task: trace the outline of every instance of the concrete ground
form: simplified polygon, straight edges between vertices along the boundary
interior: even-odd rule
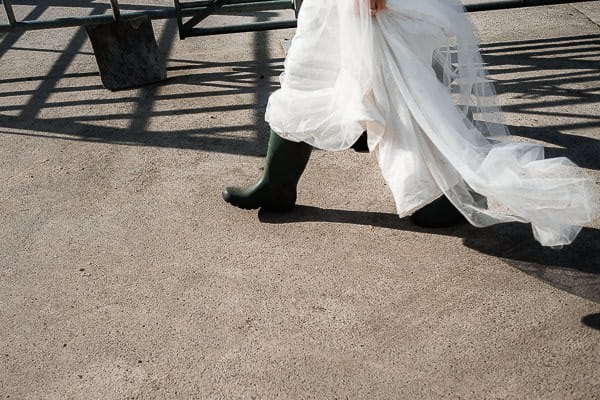
[[[584,229],[573,245],[560,251],[538,247],[526,225],[510,224],[480,230],[466,225],[440,230],[422,229],[395,215],[393,202],[372,155],[351,152],[314,152],[299,188],[299,208],[285,216],[231,208],[220,199],[224,185],[248,183],[260,174],[267,136],[263,115],[269,93],[276,89],[284,55],[279,41],[294,34],[292,30],[178,40],[176,23],[155,22],[156,36],[167,59],[169,80],[158,85],[112,93],[102,88],[88,38],[81,28],[7,34],[0,41],[0,398],[22,399],[225,398],[342,398],[391,399],[438,398],[600,399],[600,221]],[[484,55],[514,135],[546,145],[548,156],[567,156],[600,179],[600,1],[574,4],[478,13],[471,16],[480,31]],[[39,18],[105,12],[107,1],[15,1],[19,17]],[[152,2],[122,1],[124,9],[140,9]],[[262,12],[250,19],[276,18],[274,13]]]

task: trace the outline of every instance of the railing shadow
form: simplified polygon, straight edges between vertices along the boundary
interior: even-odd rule
[[[169,59],[168,71],[172,76],[164,82],[139,89],[113,94],[103,89],[101,85],[59,85],[69,80],[97,76],[97,72],[77,72],[67,71],[75,56],[93,57],[93,53],[81,50],[87,39],[84,30],[78,29],[50,69],[47,75],[18,77],[0,79],[0,98],[8,99],[29,96],[25,104],[4,102],[0,107],[0,133],[70,140],[104,142],[114,144],[180,148],[257,156],[263,155],[268,129],[263,117],[269,94],[277,88],[273,78],[281,73],[283,59],[269,57],[268,32],[253,33],[253,58],[247,61],[225,62],[194,60]],[[182,129],[147,130],[152,118],[179,116],[195,116],[211,113],[229,113],[237,111],[250,111],[254,117],[248,123],[226,126],[201,126]],[[158,41],[162,53],[168,56],[176,39],[176,21],[168,21]],[[250,99],[244,104],[237,102],[207,106],[185,106],[195,99],[219,98],[246,95]],[[30,51],[56,53],[57,50],[15,45],[21,35],[11,32],[13,39],[0,43],[0,49],[18,51]],[[99,114],[89,113],[77,115],[77,107],[89,108],[90,104],[111,109],[110,113]],[[175,110],[152,110],[157,102],[176,102],[183,105]],[[253,18],[259,21],[267,20],[275,14],[267,12],[254,13]],[[130,120],[127,127],[114,127],[113,120]],[[185,85],[185,92],[162,89]],[[31,88],[31,83],[38,83],[38,88],[19,89],[20,83]],[[56,117],[46,116],[54,109],[63,111]],[[112,111],[132,106],[133,112]],[[67,107],[73,107],[73,114],[66,114]],[[76,92],[80,95],[75,100],[69,95]],[[93,9],[93,13],[101,12],[101,9]],[[39,4],[36,9],[44,10]]]
[[[46,76],[24,76],[0,80],[0,99],[30,96],[25,104],[4,102],[0,107],[0,129],[4,134],[27,135],[65,140],[99,141],[114,144],[169,147],[249,155],[262,155],[268,130],[263,115],[269,94],[277,88],[275,77],[281,72],[283,59],[270,57],[267,32],[253,32],[253,57],[249,60],[230,63],[204,60],[188,60],[170,59],[168,70],[172,76],[166,82],[116,96],[94,84],[74,85],[61,83],[97,75],[97,71],[67,71],[76,55],[92,57],[91,53],[81,51],[87,39],[83,30],[75,33]],[[503,106],[504,110],[531,119],[552,116],[551,123],[543,126],[509,126],[513,134],[548,143],[547,156],[567,156],[583,167],[600,170],[600,159],[596,155],[600,149],[600,140],[577,132],[600,127],[600,116],[591,112],[581,113],[580,108],[588,109],[600,104],[600,64],[596,61],[600,51],[600,35],[580,36],[482,44],[482,53],[499,94],[522,100]],[[168,115],[188,116],[209,113],[228,113],[246,110],[253,112],[253,120],[245,124],[229,126],[193,126],[183,129],[147,130],[150,120]],[[186,107],[188,100],[224,96],[236,96],[242,94],[251,95],[252,100],[244,105],[234,98],[230,104],[200,107]],[[134,113],[112,112],[99,115],[78,113],[77,107],[120,105],[128,106],[133,104]],[[15,51],[57,51],[16,45],[21,34],[11,33],[0,42],[0,56],[11,48]],[[176,39],[175,21],[169,21],[159,40],[160,49],[168,55]],[[170,102],[181,104],[175,111],[152,110],[156,102]],[[73,113],[51,118],[41,111],[74,107]],[[50,2],[31,2],[35,7],[28,18],[41,15]],[[106,12],[107,4],[85,4],[94,13]],[[128,128],[115,128],[112,120],[130,119]],[[164,89],[177,85],[187,85],[186,91],[177,93]],[[254,13],[257,21],[268,20],[274,13]],[[90,94],[78,99],[70,99],[69,93]],[[38,88],[31,89],[31,82],[38,83]],[[247,138],[247,132],[252,132],[252,138]],[[20,83],[30,88],[19,88]],[[243,131],[246,136],[237,134]]]
[[[567,156],[582,167],[600,170],[600,159],[597,155],[600,149],[599,139],[574,132],[600,128],[600,114],[590,111],[600,109],[600,34],[481,44],[483,60],[488,63],[488,72],[499,94],[523,101],[503,106],[503,111],[520,115],[525,119],[535,121],[542,118],[545,125],[534,126],[509,126],[511,134],[545,142],[556,146],[546,147],[547,157]]]

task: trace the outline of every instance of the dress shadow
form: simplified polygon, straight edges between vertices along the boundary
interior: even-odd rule
[[[380,228],[458,237],[462,238],[464,245],[481,253],[496,257],[513,267],[554,287],[600,304],[600,229],[584,228],[574,242],[570,245],[558,250],[541,246],[534,240],[530,225],[519,223],[504,223],[485,228],[477,228],[465,223],[447,228],[423,228],[415,225],[407,218],[400,219],[396,214],[376,212],[331,209],[300,205],[289,213],[273,213],[260,210],[257,216],[262,223],[277,224],[312,222],[325,222],[372,226]]]

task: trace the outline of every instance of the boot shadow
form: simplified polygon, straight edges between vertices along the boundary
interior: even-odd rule
[[[391,213],[360,211],[331,209],[309,206],[297,205],[291,212],[283,213],[277,213],[266,211],[261,209],[258,214],[259,220],[264,223],[279,224],[302,222],[323,222],[340,223],[369,226],[399,230],[418,232],[434,232],[442,235],[449,236],[462,237],[464,234],[463,230],[471,228],[467,223],[461,223],[448,228],[439,228],[435,229],[422,227],[416,225],[408,218],[399,218],[397,214]]]

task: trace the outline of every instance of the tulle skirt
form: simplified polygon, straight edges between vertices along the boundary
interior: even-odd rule
[[[387,0],[387,8],[371,17],[367,0],[304,0],[298,19],[298,27],[287,57],[280,87],[269,99],[266,118],[272,129],[291,141],[303,141],[322,150],[341,150],[349,147],[367,130],[369,149],[376,154],[383,175],[393,193],[398,214],[403,218],[444,194],[472,225],[481,227],[502,222],[516,221],[531,223],[535,238],[544,246],[559,246],[571,243],[584,225],[598,216],[599,204],[596,184],[567,158],[544,159],[543,146],[512,141],[502,120],[492,83],[487,79],[478,47],[476,32],[458,0]]]

